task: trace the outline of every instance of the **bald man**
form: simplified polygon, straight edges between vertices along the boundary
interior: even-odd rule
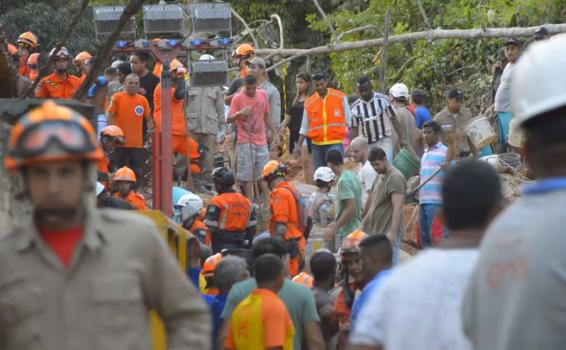
[[[378,174],[374,169],[368,160],[369,150],[368,141],[365,137],[361,136],[356,136],[351,142],[349,150],[351,155],[357,163],[361,163],[362,166],[358,173],[358,177],[362,184],[362,204],[364,208],[369,195],[369,194]]]

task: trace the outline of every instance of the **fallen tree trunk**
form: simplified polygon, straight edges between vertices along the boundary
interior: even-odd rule
[[[541,26],[534,26],[532,27],[488,28],[464,29],[456,29],[452,30],[442,29],[437,29],[426,31],[407,33],[390,36],[387,41],[383,38],[345,42],[316,47],[309,49],[257,49],[256,53],[263,56],[268,55],[277,55],[287,57],[268,68],[267,71],[273,70],[279,66],[300,57],[325,54],[336,52],[369,48],[399,43],[416,41],[421,40],[462,39],[494,38],[511,37],[528,37],[533,35]],[[550,34],[566,32],[566,23],[559,24],[545,24],[544,26]]]

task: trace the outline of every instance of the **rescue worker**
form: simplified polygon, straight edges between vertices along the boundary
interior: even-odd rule
[[[338,252],[341,260],[339,266],[342,279],[340,286],[340,291],[336,299],[335,306],[336,315],[338,319],[339,330],[338,339],[338,349],[344,349],[347,341],[350,330],[350,320],[351,310],[354,302],[354,298],[357,292],[362,290],[364,286],[364,280],[362,270],[362,266],[360,262],[360,251],[359,246],[361,242],[367,235],[361,230],[356,230],[347,236]]]
[[[212,175],[215,188],[218,194],[209,201],[206,212],[206,217],[204,221],[210,232],[211,241],[211,245],[213,253],[217,253],[224,249],[244,249],[250,246],[255,233],[257,223],[254,209],[250,201],[244,196],[233,189],[235,182],[235,178],[231,171],[225,168],[216,168]]]
[[[55,71],[41,80],[36,89],[35,96],[37,98],[70,99],[79,87],[81,83],[80,79],[73,75],[69,74],[69,70],[72,56],[70,54],[67,48],[62,47],[58,50],[54,48],[50,53],[50,59],[53,63]]]
[[[243,78],[249,73],[248,63],[251,59],[255,57],[255,50],[253,46],[247,43],[245,43],[238,46],[232,55],[233,58],[237,63],[240,69],[239,77]]]
[[[125,200],[139,210],[146,210],[145,199],[142,195],[134,191],[134,188],[136,184],[136,176],[132,169],[125,166],[116,171],[114,175],[112,180],[116,187],[117,192],[114,196]]]
[[[176,204],[180,207],[181,215],[181,220],[182,226],[195,236],[197,237],[200,243],[210,245],[210,235],[206,226],[203,221],[200,220],[200,213],[203,206],[203,201],[197,194],[189,193],[182,196]]]
[[[78,68],[80,74],[78,78],[82,81],[81,82],[85,80],[87,75],[89,71],[89,67],[88,62],[92,59],[92,55],[88,52],[87,51],[83,51],[78,54],[77,54],[73,60],[73,64]]]
[[[149,310],[154,309],[164,322],[168,343],[179,349],[210,349],[210,316],[205,304],[185,277],[154,224],[139,215],[110,209],[98,210],[91,199],[94,186],[88,175],[96,162],[102,158],[102,150],[96,146],[96,135],[88,121],[73,110],[48,101],[22,116],[12,129],[4,165],[15,176],[21,176],[25,187],[25,192],[32,204],[33,213],[20,219],[21,225],[0,236],[0,347],[4,350],[40,349],[47,350],[76,349],[151,349]]]
[[[28,60],[31,55],[37,47],[37,37],[33,33],[28,31],[28,32],[21,33],[16,42],[18,49],[19,62],[18,75],[31,79],[30,74],[31,71],[28,65]]]
[[[343,92],[334,89],[328,88],[328,80],[325,74],[319,72],[312,76],[313,85],[315,93],[306,100],[304,104],[304,113],[301,126],[299,133],[300,134],[298,144],[301,146],[307,137],[312,143],[312,152],[314,163],[314,170],[325,165],[325,155],[328,150],[333,149],[338,149],[343,155],[344,151],[343,141],[347,136],[347,131],[351,124],[351,114],[348,102],[347,97]],[[299,156],[301,155],[301,148],[297,148],[296,151]]]
[[[536,180],[524,186],[521,196],[492,221],[482,239],[476,264],[462,302],[463,331],[475,349],[525,350],[530,349],[545,350],[562,348],[566,342],[566,317],[562,307],[564,300],[562,289],[564,281],[566,243],[564,236],[566,221],[564,206],[566,199],[566,96],[563,92],[566,87],[566,82],[562,73],[566,64],[566,34],[557,34],[545,40],[531,44],[516,63],[511,81],[511,99],[513,116],[525,133],[525,154]],[[457,226],[462,227],[467,221],[458,221]]]
[[[207,258],[205,262],[201,271],[200,288],[201,294],[214,296],[219,294],[219,291],[214,280],[214,272],[217,266],[222,259],[222,253],[217,253]]]
[[[185,103],[185,82],[184,77],[187,71],[180,61],[173,59],[170,64],[170,74],[172,81],[171,102],[170,106],[171,114],[172,149],[177,158],[174,165],[175,169],[175,179],[182,179],[186,177],[187,169],[187,162],[190,161],[191,175],[193,179],[196,192],[205,192],[201,179],[201,170],[199,164],[200,158],[199,145],[191,138],[186,126],[184,113]],[[155,132],[161,132],[161,113],[162,105],[161,96],[162,88],[160,82],[156,87],[153,94],[154,102],[154,112],[153,116],[155,124]]]
[[[125,140],[124,134],[121,128],[115,125],[110,125],[103,128],[100,134],[100,144],[104,152],[104,156],[102,160],[97,163],[97,167],[99,174],[99,179],[101,174],[105,174],[106,180],[108,182],[108,175],[116,171],[116,167],[110,163],[111,156],[115,149],[120,146],[124,144]]]
[[[287,244],[287,250],[290,256],[289,271],[291,276],[297,275],[301,269],[304,257],[306,242],[303,232],[299,229],[300,211],[297,191],[290,182],[285,179],[288,173],[287,167],[276,160],[272,160],[265,165],[262,172],[262,179],[266,181],[271,191],[270,196],[270,210],[271,214],[269,226],[269,231],[272,237],[281,237]]]
[[[29,57],[27,61],[27,65],[29,69],[29,78],[32,82],[33,81],[39,76],[39,53],[32,53]]]

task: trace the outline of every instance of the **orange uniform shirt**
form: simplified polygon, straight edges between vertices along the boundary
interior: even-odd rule
[[[124,200],[131,204],[133,207],[139,210],[146,210],[147,208],[145,204],[145,198],[140,194],[133,191],[130,191],[127,196],[123,197],[118,193],[114,196]]]
[[[67,78],[63,80],[58,77],[56,73],[52,73],[41,80],[36,89],[36,93],[35,94],[36,98],[70,99],[74,94],[79,87],[81,83],[79,78],[71,74],[67,74]]]
[[[275,293],[269,290],[259,288],[255,290],[236,307],[233,312],[228,327],[228,332],[225,344],[225,348],[238,350],[240,349],[251,350],[281,347],[285,350],[289,350],[293,349],[293,339],[295,331],[290,317],[284,304]]]
[[[174,86],[171,90],[172,98],[171,97],[172,131],[172,135],[186,136],[186,130],[184,112],[184,100],[177,100],[174,96],[175,89]],[[156,131],[161,132],[161,84],[160,82],[156,87],[154,91],[153,97],[154,101],[154,119],[156,126]]]
[[[200,242],[209,245],[210,247],[210,234],[208,229],[206,225],[199,219],[195,219],[188,231],[198,238]],[[209,240],[208,244],[206,242],[207,238]]]
[[[287,181],[284,181],[279,184],[272,190],[270,198],[270,208],[271,212],[270,227],[270,232],[275,233],[275,223],[279,222],[286,223],[287,231],[285,235],[285,239],[293,239],[291,238],[299,239],[303,237],[303,233],[297,229],[298,217],[297,215],[298,211],[296,200],[295,198],[288,188],[293,188],[292,184]]]
[[[150,118],[150,109],[148,101],[144,96],[137,94],[132,96],[123,91],[116,93],[113,97],[109,111],[109,112],[114,113],[114,124],[120,127],[124,133],[125,142],[123,147],[128,148],[143,148],[143,118]]]
[[[275,233],[275,224],[278,222],[285,223],[286,227],[285,240],[296,239],[298,244],[300,254],[291,258],[289,265],[289,272],[292,277],[298,274],[301,262],[302,261],[306,245],[306,241],[303,236],[303,233],[297,228],[298,218],[298,211],[296,199],[289,189],[290,188],[294,189],[292,185],[289,182],[285,181],[277,185],[272,191],[270,197],[270,207],[271,215],[269,228],[272,235]]]
[[[30,75],[31,70],[28,66],[27,63],[28,57],[21,56],[19,59],[19,63],[18,74],[21,76],[32,79],[30,77]]]

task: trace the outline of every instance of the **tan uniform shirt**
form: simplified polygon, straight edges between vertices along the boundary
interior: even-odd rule
[[[165,322],[169,349],[208,349],[210,345],[210,316],[203,301],[181,270],[154,225],[148,220],[132,212],[92,209],[89,213],[82,239],[75,249],[69,268],[64,268],[56,254],[43,242],[32,222],[0,238],[0,350],[64,350],[125,349],[150,350],[149,310],[154,308]]]
[[[448,145],[452,144],[449,139],[450,135],[454,136],[455,132],[459,140],[458,144],[461,152],[471,152],[468,142],[468,138],[465,133],[464,129],[468,123],[473,117],[471,110],[469,108],[461,107],[459,113],[452,113],[446,108],[437,114],[433,119],[436,122],[441,126],[442,132],[441,140],[443,144]]]
[[[187,92],[185,104],[185,110],[187,121],[187,128],[193,133],[200,133],[216,135],[218,130],[224,129],[226,123],[225,120],[223,94],[220,87],[187,87]]]

